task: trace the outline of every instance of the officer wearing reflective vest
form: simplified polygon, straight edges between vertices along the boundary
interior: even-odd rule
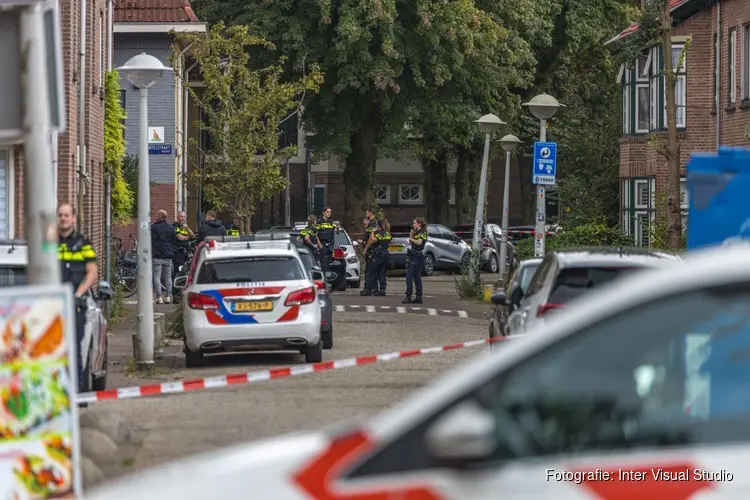
[[[317,219],[315,215],[310,215],[307,219],[307,225],[300,231],[299,240],[309,248],[315,258],[319,261],[319,251],[322,246],[318,238]]]
[[[390,255],[388,249],[392,239],[390,232],[390,226],[386,218],[384,218],[378,222],[376,231],[372,233],[372,241],[375,241],[371,246],[373,254],[370,266],[370,273],[368,281],[370,285],[371,295],[376,296],[386,296],[386,273],[390,259]],[[369,294],[363,289],[364,296]]]
[[[320,242],[320,259],[321,269],[327,273],[330,268],[330,262],[332,258],[333,248],[335,241],[335,234],[338,233],[340,228],[331,219],[333,209],[329,206],[324,208],[322,215],[317,221],[316,225],[317,235]]]
[[[196,238],[195,233],[188,227],[186,220],[186,214],[183,210],[177,213],[177,219],[173,224],[175,231],[175,248],[174,267],[176,272],[179,268],[179,266],[184,265],[187,260],[189,251],[188,247],[190,241]]]
[[[237,218],[233,219],[233,223],[226,228],[226,235],[229,236],[239,236],[240,234],[239,226],[239,222]]]
[[[83,366],[80,346],[84,336],[87,308],[86,295],[98,279],[97,256],[89,240],[75,230],[75,213],[72,204],[64,203],[59,206],[57,212],[58,246],[58,257],[61,267],[61,281],[72,284],[75,298],[75,326],[78,344],[77,353],[78,392],[87,392],[92,389],[89,385],[90,378],[88,368]]]
[[[369,207],[365,209],[365,218],[363,219],[364,229],[364,238],[360,242],[363,246],[363,251],[365,263],[365,283],[362,292],[359,294],[363,296],[369,295],[378,290],[379,285],[377,280],[372,281],[372,271],[375,241],[373,236],[378,229],[378,222],[372,209]]]
[[[410,246],[407,250],[406,296],[402,303],[406,304],[411,303],[422,304],[422,283],[421,276],[423,271],[424,261],[424,251],[427,240],[427,224],[424,218],[418,217],[413,220],[412,229],[410,233],[409,240]],[[416,297],[412,299],[413,284],[416,288]]]

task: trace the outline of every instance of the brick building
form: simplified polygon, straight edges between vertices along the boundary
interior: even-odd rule
[[[670,5],[674,21],[672,62],[675,70],[685,47],[676,85],[677,123],[681,146],[682,169],[693,152],[716,151],[719,145],[750,146],[750,3],[746,0],[671,0]],[[620,71],[623,134],[620,141],[621,223],[624,233],[633,235],[638,245],[649,245],[650,224],[656,219],[657,201],[664,198],[667,175],[667,164],[663,157],[647,144],[652,134],[664,134],[666,129],[663,66],[661,46],[646,47],[631,67],[623,66]],[[631,26],[606,43],[616,51],[619,42],[637,30],[637,26]],[[682,186],[683,226],[686,222],[688,203],[684,177]]]
[[[166,74],[149,89],[149,158],[151,189],[151,214],[163,209],[167,211],[171,220],[179,210],[187,210],[187,195],[184,188],[187,168],[186,144],[187,117],[185,113],[187,96],[177,76],[185,67],[185,55],[181,51],[174,64],[175,74]],[[120,66],[135,55],[145,52],[157,58],[166,66],[174,66],[170,59],[175,41],[174,32],[206,32],[206,24],[199,22],[191,7],[189,0],[114,0],[114,66]],[[127,113],[125,128],[127,154],[137,156],[139,151],[139,91],[121,74],[121,101]],[[113,226],[113,234],[120,237],[128,245],[128,234],[137,234],[138,230],[135,223]]]
[[[63,65],[62,72],[65,95],[65,110],[66,132],[57,136],[56,159],[57,197],[60,202],[66,201],[75,204],[82,199],[83,203],[84,224],[82,229],[89,237],[100,255],[103,256],[104,213],[105,182],[103,174],[104,152],[104,80],[108,65],[108,51],[109,37],[107,0],[72,0],[59,3]],[[24,237],[23,204],[23,146],[19,144],[0,144],[0,237],[20,239]],[[78,178],[79,127],[83,127],[83,161],[87,182],[82,194],[78,189]],[[81,69],[80,52],[82,39],[85,47],[85,66]],[[83,120],[79,123],[79,97],[84,100]],[[81,31],[82,24],[81,19],[82,7],[85,7],[85,33]],[[81,76],[85,85],[80,93]],[[49,139],[52,148],[54,136]]]

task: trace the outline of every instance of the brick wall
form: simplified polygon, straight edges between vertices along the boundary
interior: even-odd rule
[[[159,210],[166,210],[168,214],[168,220],[173,221],[175,217],[174,198],[174,184],[156,184],[151,186],[150,190],[151,204],[151,222],[154,221]],[[130,242],[129,235],[132,234],[137,238],[138,232],[138,221],[134,217],[131,221],[125,224],[114,224],[112,227],[112,236],[121,238],[125,248],[130,248]]]

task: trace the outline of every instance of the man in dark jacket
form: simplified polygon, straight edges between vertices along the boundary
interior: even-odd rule
[[[151,229],[153,284],[155,297],[158,304],[167,303],[171,303],[172,289],[172,268],[174,255],[175,235],[175,227],[167,221],[167,212],[161,209],[158,213],[156,222],[152,224]]]
[[[222,222],[216,219],[216,212],[211,210],[207,212],[204,224],[199,228],[198,241],[200,242],[204,241],[207,236],[219,236],[226,235],[226,229]]]

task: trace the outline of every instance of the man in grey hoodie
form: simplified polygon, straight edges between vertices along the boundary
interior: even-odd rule
[[[198,234],[198,241],[201,242],[208,236],[219,236],[226,235],[226,229],[222,222],[216,219],[216,212],[212,210],[207,212],[204,224],[200,228]]]

